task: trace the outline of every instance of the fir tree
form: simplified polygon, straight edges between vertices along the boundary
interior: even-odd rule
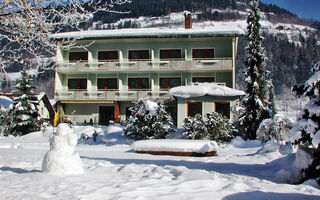
[[[302,111],[295,126],[291,130],[289,134],[289,138],[292,143],[299,146],[301,150],[302,149],[310,153],[313,160],[311,164],[308,168],[303,170],[302,181],[309,179],[316,179],[320,185],[320,133],[320,61],[315,64],[312,70],[314,74],[310,79],[306,81],[304,85],[297,86],[297,85],[293,87],[293,91],[296,95],[309,97],[310,100]]]
[[[7,135],[20,136],[24,135],[33,131],[39,131],[40,127],[38,120],[39,115],[37,105],[38,105],[37,101],[37,97],[36,97],[31,93],[33,92],[32,79],[30,79],[26,71],[21,71],[21,79],[15,87],[15,91],[14,91],[17,95],[13,100],[12,106],[9,110],[8,114],[11,120],[7,125],[5,134]]]
[[[201,115],[200,114],[196,114],[193,118],[191,117],[185,118],[183,128],[184,126],[185,131],[183,134],[186,139],[201,140],[213,140],[217,142],[222,142],[229,141],[232,137],[230,133],[233,131],[232,128],[226,122],[222,115],[216,112],[211,112],[213,113],[208,113],[205,115],[205,119],[203,120]]]
[[[133,107],[129,108],[131,115],[127,121],[126,126],[124,130],[124,135],[130,138],[135,140],[154,139],[164,139],[169,132],[173,131],[173,121],[171,116],[167,113],[163,104],[159,104],[155,102],[148,100],[139,100]]]
[[[252,0],[249,4],[251,8],[247,21],[248,25],[247,29],[249,34],[247,35],[249,44],[246,48],[248,54],[247,59],[245,63],[247,67],[245,74],[246,93],[247,93],[242,103],[245,108],[245,112],[241,117],[242,125],[243,125],[248,139],[256,139],[256,132],[260,124],[263,120],[272,116],[271,113],[274,113],[275,111],[270,112],[271,107],[269,101],[272,97],[268,95],[274,94],[274,92],[268,90],[273,90],[273,87],[267,87],[269,86],[267,78],[267,73],[265,70],[265,57],[263,53],[262,42],[262,38],[260,35],[260,26],[261,26],[259,22],[260,18],[259,9],[259,0]]]

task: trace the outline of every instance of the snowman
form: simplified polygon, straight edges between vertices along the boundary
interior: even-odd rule
[[[73,129],[68,125],[70,124],[62,123],[58,125],[56,133],[53,133],[50,137],[49,142],[50,140],[50,149],[45,155],[43,159],[42,167],[42,171],[45,172],[54,174],[59,175],[73,175],[80,174],[84,173],[80,157],[78,153],[74,154],[74,149],[77,143],[77,135],[73,133]]]

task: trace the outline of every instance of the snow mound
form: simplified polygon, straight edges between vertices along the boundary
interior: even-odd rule
[[[194,83],[194,84],[186,86],[180,86],[172,88],[169,90],[169,94],[173,96],[184,98],[197,97],[206,96],[204,95],[216,96],[227,97],[225,96],[231,97],[242,96],[246,94],[243,91],[234,89],[214,83]]]
[[[54,174],[59,175],[73,175],[85,173],[84,172],[79,154],[74,154],[74,149],[77,143],[77,135],[73,133],[72,127],[71,129],[68,124],[62,123],[57,126],[57,132],[51,135],[49,140],[50,142],[50,150],[45,154],[42,165],[42,171],[45,172]]]
[[[217,151],[218,146],[216,142],[212,141],[204,140],[195,140],[173,139],[156,139],[154,140],[142,140],[134,142],[131,146],[135,151],[150,151],[171,152],[186,152],[203,153],[215,151]]]
[[[258,140],[246,140],[248,141],[243,140],[240,136],[235,137],[237,138],[232,139],[231,143],[229,143],[235,147],[240,148],[250,148],[259,147],[261,146],[261,142]]]
[[[264,144],[261,150],[259,150],[259,153],[267,153],[274,152],[278,152],[280,147],[277,143],[272,140],[270,140]]]
[[[122,145],[128,143],[126,142],[126,138],[127,137],[123,136],[123,131],[124,127],[119,124],[111,124],[104,129],[104,134],[102,138],[101,137],[102,142],[110,146],[111,145]]]

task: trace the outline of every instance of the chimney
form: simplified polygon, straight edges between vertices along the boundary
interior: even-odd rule
[[[185,11],[184,13],[185,19],[185,29],[191,29],[192,27],[192,20],[191,13],[189,11]]]

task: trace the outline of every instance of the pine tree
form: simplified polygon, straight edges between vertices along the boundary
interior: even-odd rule
[[[246,48],[248,54],[247,59],[245,63],[247,67],[245,74],[246,93],[247,93],[242,103],[245,108],[245,112],[241,117],[242,125],[243,125],[248,139],[256,139],[256,132],[260,124],[263,120],[272,116],[271,113],[276,112],[274,111],[270,112],[270,107],[269,100],[274,97],[268,96],[275,93],[267,90],[273,90],[273,87],[268,87],[267,73],[265,69],[265,57],[263,53],[262,42],[262,38],[260,35],[260,26],[261,26],[259,22],[260,18],[259,9],[259,0],[251,0],[249,4],[251,8],[247,21],[248,25],[247,29],[249,34],[247,35],[249,44]]]
[[[302,85],[293,87],[293,91],[296,95],[309,97],[309,101],[304,108],[301,113],[296,124],[291,130],[289,134],[289,138],[292,143],[299,146],[300,148],[310,152],[314,160],[308,168],[303,170],[302,181],[312,178],[313,179],[317,179],[318,183],[320,184],[320,126],[320,62],[316,63],[312,69],[313,76]]]
[[[5,133],[7,135],[20,136],[24,135],[33,131],[37,131],[41,128],[38,120],[39,115],[37,105],[38,105],[37,101],[37,97],[32,94],[33,90],[32,81],[25,70],[21,72],[21,79],[15,87],[15,91],[14,92],[18,94],[13,100],[12,106],[9,110],[10,121],[7,125]]]
[[[131,113],[130,117],[127,121],[126,126],[124,130],[124,135],[130,138],[135,140],[154,139],[164,139],[169,132],[173,130],[173,122],[172,118],[166,111],[164,105],[148,100],[140,100],[134,106],[129,109]]]

